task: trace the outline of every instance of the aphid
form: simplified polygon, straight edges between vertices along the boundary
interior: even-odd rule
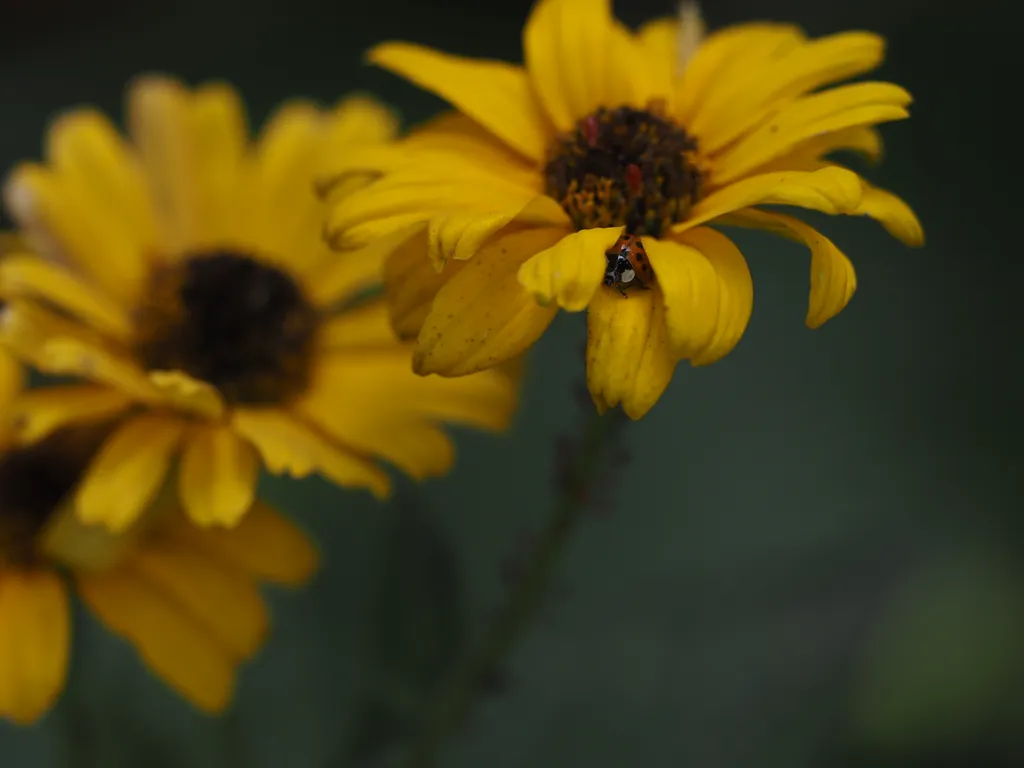
[[[625,298],[627,288],[638,286],[643,289],[648,289],[653,279],[653,271],[640,237],[636,235],[622,235],[606,253],[606,269],[603,284],[607,286],[615,286]]]

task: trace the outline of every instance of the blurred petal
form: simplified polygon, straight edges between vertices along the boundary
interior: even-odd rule
[[[255,449],[224,425],[204,426],[196,425],[186,437],[179,473],[179,491],[185,510],[194,522],[202,526],[218,525],[232,528],[249,509],[254,501],[259,470],[259,461]]]
[[[50,386],[25,391],[11,406],[11,413],[17,440],[24,442],[34,442],[65,426],[102,421],[127,409],[132,402],[128,397],[115,389],[89,384]]]

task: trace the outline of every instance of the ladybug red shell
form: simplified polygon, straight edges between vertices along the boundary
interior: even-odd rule
[[[654,277],[647,254],[640,237],[636,235],[622,235],[606,253],[606,269],[603,285],[614,287],[625,297],[627,288],[634,287],[649,289]]]

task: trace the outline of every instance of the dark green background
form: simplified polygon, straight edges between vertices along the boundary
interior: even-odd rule
[[[1024,271],[1014,225],[1022,200],[1010,169],[1018,159],[1018,132],[1004,114],[1019,94],[1007,4],[874,0],[847,5],[799,0],[708,0],[705,9],[712,27],[756,17],[796,21],[815,34],[865,27],[888,35],[891,54],[879,76],[898,81],[916,95],[912,120],[885,128],[887,159],[870,178],[904,196],[919,212],[929,240],[925,250],[907,250],[868,220],[827,221],[824,228],[857,264],[860,290],[846,312],[815,333],[804,328],[809,262],[802,248],[750,233],[738,237],[753,270],[758,299],[747,335],[727,360],[704,370],[681,367],[662,401],[624,436],[634,462],[618,475],[611,512],[586,522],[572,544],[541,617],[511,658],[500,692],[484,700],[445,763],[460,768],[674,766],[978,766],[1024,764],[1022,529],[1020,512],[1021,390],[1019,293]],[[283,2],[74,3],[4,3],[0,37],[0,162],[38,156],[46,120],[59,109],[90,102],[119,116],[123,83],[139,71],[162,70],[194,82],[225,77],[243,90],[255,124],[279,101],[298,94],[329,102],[351,90],[375,90],[414,122],[436,111],[440,102],[359,61],[369,44],[395,36],[466,54],[519,59],[519,30],[528,3],[385,0],[359,4],[306,0]],[[370,657],[366,652],[385,543],[397,517],[362,494],[341,494],[323,483],[272,482],[265,491],[318,535],[326,566],[306,594],[274,596],[275,631],[262,657],[244,673],[234,714],[222,722],[203,721],[144,671],[131,652],[81,615],[70,687],[59,708],[40,726],[22,731],[0,725],[0,766],[339,766]],[[437,621],[429,601],[464,607],[470,627],[479,627],[503,591],[499,564],[545,515],[556,436],[579,422],[572,390],[582,377],[583,318],[563,316],[535,350],[515,429],[506,439],[459,434],[460,463],[451,477],[401,492],[398,507],[416,507],[434,533],[412,536],[414,555],[401,558],[420,587],[417,562],[459,569],[463,600],[397,589],[419,616],[397,618],[429,638]],[[672,11],[668,0],[642,0],[617,6],[630,23]],[[438,551],[415,550],[436,535]]]

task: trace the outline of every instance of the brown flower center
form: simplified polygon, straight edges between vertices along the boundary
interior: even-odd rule
[[[0,455],[0,563],[25,567],[41,563],[40,536],[65,499],[75,486],[103,436],[93,429],[68,428],[54,433],[38,443],[10,450]]]
[[[697,143],[686,131],[658,113],[659,109],[640,110],[627,107],[608,109],[602,107],[577,123],[574,129],[560,136],[549,153],[545,168],[546,194],[558,201],[569,215],[577,229],[624,226],[629,234],[659,236],[668,225],[684,220],[700,193],[701,175],[694,162]]]
[[[195,255],[167,268],[154,271],[146,303],[137,314],[137,353],[149,369],[179,370],[216,387],[230,404],[254,405],[283,403],[305,391],[309,381],[319,315],[295,281],[283,271],[247,255],[224,251]]]

